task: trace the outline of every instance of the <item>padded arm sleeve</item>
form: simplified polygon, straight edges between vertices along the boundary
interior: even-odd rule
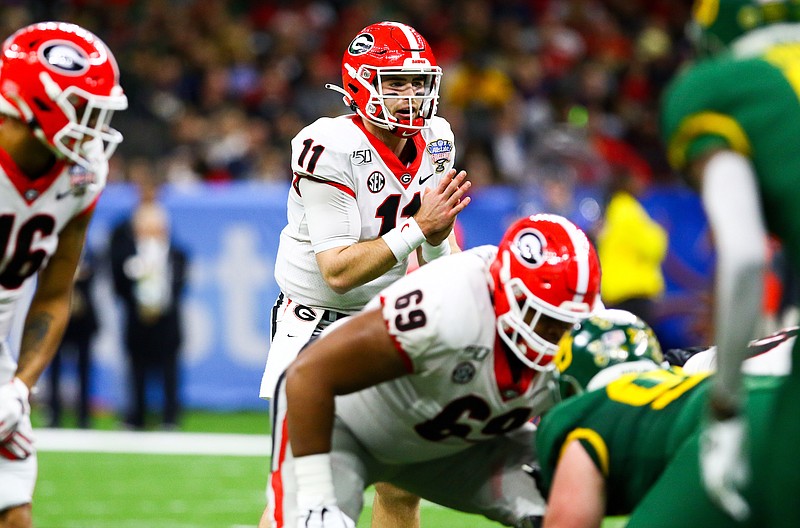
[[[767,233],[760,206],[759,193],[754,172],[748,159],[733,151],[721,151],[710,158],[705,165],[703,175],[702,199],[714,237],[717,254],[714,315],[715,343],[718,348],[718,375],[715,380],[714,393],[723,402],[733,405],[739,404],[741,381],[741,365],[748,354],[748,342],[753,339],[761,315],[764,281],[767,262]]]

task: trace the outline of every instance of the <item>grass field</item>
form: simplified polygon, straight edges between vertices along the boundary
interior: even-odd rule
[[[231,456],[129,453],[84,451],[83,446],[76,451],[43,449],[39,454],[39,477],[34,498],[34,522],[38,528],[255,528],[265,504],[264,491],[269,458],[260,455]],[[187,415],[181,428],[184,432],[205,433],[237,433],[241,435],[266,435],[268,424],[262,413],[219,414],[193,411]],[[499,528],[499,524],[474,515],[466,515],[424,501],[421,512],[422,528]],[[358,523],[358,528],[370,527],[372,489],[365,493],[365,509]],[[110,430],[119,428],[113,417],[100,417],[95,424],[97,429]],[[172,443],[188,442],[194,435],[174,435],[168,437]],[[138,433],[142,445],[160,433]],[[620,522],[607,521],[603,528],[620,528]],[[41,424],[43,417],[35,412],[34,423]]]

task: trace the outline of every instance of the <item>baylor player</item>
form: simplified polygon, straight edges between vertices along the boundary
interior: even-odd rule
[[[708,419],[699,444],[703,483],[711,498],[734,518],[754,522],[755,506],[762,512],[760,525],[800,527],[800,504],[795,500],[800,490],[800,472],[786,460],[794,460],[800,436],[800,374],[791,374],[775,401],[767,426],[772,437],[768,452],[758,453],[751,437],[752,457],[763,457],[763,463],[755,465],[746,452],[748,430],[756,430],[756,424],[747,424],[740,366],[746,354],[746,343],[753,338],[761,313],[768,233],[779,238],[796,274],[800,270],[800,158],[797,154],[800,135],[800,23],[800,3],[795,0],[697,0],[693,10],[693,22],[700,45],[712,55],[700,60],[676,77],[665,93],[662,114],[662,131],[671,163],[699,190],[711,228],[717,256],[714,313],[715,341],[719,351],[719,372],[710,390]],[[741,494],[749,485],[765,491],[760,504],[748,504]],[[793,362],[798,365],[798,353],[795,348]]]
[[[547,495],[548,505],[544,527],[599,527],[606,515],[629,515],[642,500],[648,506],[632,519],[644,526],[658,526],[663,519],[672,522],[676,517],[675,502],[662,500],[675,487],[686,487],[686,477],[693,475],[688,496],[682,500],[681,514],[688,517],[673,525],[729,526],[734,521],[711,504],[700,483],[697,450],[698,430],[705,411],[710,372],[691,375],[664,362],[660,347],[650,328],[634,314],[620,310],[605,310],[574,327],[561,341],[554,361],[559,397],[566,400],[544,415],[537,434],[537,449],[540,459],[539,486]],[[779,378],[775,377],[748,377],[750,408],[760,417],[772,403]],[[784,348],[792,343],[796,335],[796,327],[750,343],[751,354],[766,362],[771,354],[782,356]],[[665,354],[672,361],[679,357],[713,354],[712,350],[689,349]],[[679,457],[674,456],[685,451],[691,455]]]

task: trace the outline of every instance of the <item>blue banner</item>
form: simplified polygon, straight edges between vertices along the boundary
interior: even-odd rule
[[[280,232],[286,222],[286,200],[288,185],[257,183],[165,187],[160,198],[170,212],[174,237],[189,254],[189,280],[183,303],[185,338],[182,354],[181,387],[182,400],[186,407],[222,410],[267,409],[266,403],[258,398],[258,390],[269,346],[269,318],[271,308],[279,292],[274,281],[273,270]],[[138,199],[134,187],[116,184],[109,186],[101,197],[89,234],[88,244],[101,264],[93,292],[100,316],[100,331],[95,340],[92,395],[95,404],[121,413],[127,403],[127,358],[121,338],[121,311],[112,289],[106,253],[110,234],[116,224],[128,216]],[[686,288],[693,289],[709,275],[708,247],[702,243],[705,228],[697,199],[681,191],[661,190],[648,198],[644,203],[655,219],[668,227],[671,239],[670,249],[687,268],[697,272],[696,280],[684,285],[669,273],[670,296],[678,295]],[[477,190],[472,194],[473,201],[459,217],[463,246],[467,248],[485,244],[497,244],[507,226],[523,211],[532,213],[529,202],[515,189],[507,187],[490,187]],[[672,343],[684,339],[686,316],[666,322],[660,333]]]

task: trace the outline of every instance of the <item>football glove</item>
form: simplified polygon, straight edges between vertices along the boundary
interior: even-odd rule
[[[710,417],[701,432],[700,441],[700,465],[703,484],[712,502],[737,521],[744,521],[749,517],[750,511],[749,505],[741,494],[741,490],[749,480],[749,464],[746,454],[747,425],[743,416],[735,415],[722,419]]]
[[[20,379],[15,377],[14,379],[0,386],[0,440],[5,440],[17,427],[23,415],[30,415],[29,390],[26,384]]]
[[[297,528],[355,528],[355,522],[343,512],[335,505],[330,506],[320,506],[313,509],[308,509],[299,512],[297,523]]]
[[[298,509],[297,528],[355,528],[355,522],[339,508],[335,498],[330,456],[328,453],[318,454],[298,457],[294,459],[294,468],[297,484],[297,503]]]
[[[23,460],[29,457],[35,452],[34,443],[34,435],[29,419],[22,419],[15,430],[2,442],[0,442],[0,456],[10,460]]]

